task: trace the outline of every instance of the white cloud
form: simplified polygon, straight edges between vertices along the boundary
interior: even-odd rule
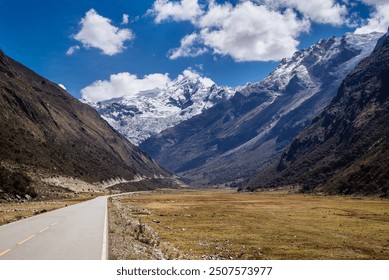
[[[67,50],[66,55],[67,55],[69,56],[74,54],[74,52],[80,49],[80,46],[76,45],[74,46],[72,46]]]
[[[190,21],[195,22],[196,20],[203,12],[197,0],[182,0],[179,2],[171,2],[167,0],[156,0],[153,5],[152,9],[147,12],[155,16],[155,22],[160,23],[163,21],[171,20],[178,21]]]
[[[214,1],[210,1],[209,5],[208,10],[199,20],[198,25],[203,28],[212,26],[217,27],[221,27],[223,24],[229,17],[234,8],[233,7],[229,2],[224,3],[226,4],[220,5],[216,4]]]
[[[149,13],[155,16],[155,23],[161,23],[168,20],[175,21],[190,20],[196,30],[182,38],[180,46],[169,51],[168,55],[172,60],[181,57],[195,57],[208,51],[224,56],[229,56],[238,61],[260,61],[277,60],[292,55],[299,45],[299,36],[310,29],[312,23],[325,24],[336,26],[346,25],[350,28],[360,25],[361,20],[356,18],[356,13],[351,13],[348,9],[356,5],[355,1],[345,0],[241,0],[234,4],[229,1],[219,3],[214,0],[203,1],[195,0],[155,0],[153,6]],[[355,33],[365,33],[375,31],[386,31],[389,24],[389,0],[357,0],[375,8],[370,17],[363,26],[357,29]],[[199,2],[207,2],[200,6]]]
[[[383,5],[388,4],[388,1],[386,0],[360,0],[364,3],[370,5]]]
[[[387,0],[362,0],[365,4],[373,7],[374,11],[370,15],[370,17],[365,24],[355,30],[355,33],[360,34],[368,33],[376,31],[379,32],[385,32],[388,30],[389,22],[389,4]]]
[[[341,25],[347,22],[346,16],[348,12],[346,6],[340,4],[333,0],[290,0],[291,3],[301,12],[315,22],[325,24],[325,23],[333,25]]]
[[[93,9],[90,9],[82,19],[80,23],[82,29],[73,37],[82,43],[85,48],[89,48],[91,47],[100,49],[104,54],[109,55],[114,55],[121,52],[125,49],[124,43],[131,40],[135,37],[133,33],[130,29],[120,29],[116,27],[111,24],[111,20],[100,15]]]
[[[221,22],[203,21],[201,26],[205,26],[200,33],[205,45],[213,49],[213,52],[222,55],[229,55],[237,61],[261,61],[278,60],[284,57],[292,55],[296,50],[299,42],[295,39],[299,34],[309,30],[309,22],[306,20],[299,20],[294,12],[290,9],[286,9],[283,13],[269,9],[265,6],[259,6],[249,1],[240,4],[233,8],[228,6],[229,12],[227,12],[215,4],[215,8],[220,10],[220,17],[226,17]],[[210,13],[214,12],[211,6]]]
[[[166,86],[170,81],[168,74],[161,74],[159,73],[147,75],[142,78],[139,78],[135,75],[131,74],[127,72],[120,73],[111,75],[109,80],[99,80],[81,90],[82,98],[89,101],[96,102],[124,96],[133,95],[138,95],[140,92],[157,88],[162,88]]]
[[[198,56],[207,52],[207,48],[201,47],[201,39],[198,34],[193,33],[193,34],[188,35],[181,39],[181,44],[179,48],[173,49],[169,51],[169,55],[168,55],[170,59],[176,59],[180,57],[194,57]]]
[[[125,25],[129,23],[129,15],[127,14],[123,14],[122,21],[122,23],[120,24]]]
[[[297,16],[291,9],[287,9],[283,12],[272,10],[263,5],[257,5],[250,1],[242,2],[234,7],[229,3],[221,4],[211,1],[206,12],[199,18],[195,25],[200,31],[197,33],[193,33],[184,37],[181,41],[181,46],[170,51],[170,58],[175,59],[182,57],[193,57],[205,53],[209,48],[213,53],[225,56],[228,55],[237,61],[261,61],[278,60],[284,57],[292,55],[296,51],[298,43],[296,37],[302,32],[309,31],[309,22],[305,19],[299,20]]]
[[[347,21],[346,16],[348,11],[346,5],[341,5],[334,0],[266,0],[263,2],[270,7],[281,8],[279,7],[293,8],[297,10],[312,21],[323,24],[340,25],[345,24]]]

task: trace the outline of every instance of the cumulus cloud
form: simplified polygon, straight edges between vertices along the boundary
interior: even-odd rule
[[[325,24],[336,26],[346,25],[350,27],[360,26],[355,33],[367,33],[375,31],[385,32],[389,25],[389,0],[358,0],[373,8],[369,19],[365,20],[361,26],[360,20],[355,19],[356,13],[352,13],[347,9],[356,5],[354,1],[342,0],[242,0],[233,5],[230,0],[219,3],[214,0],[204,1],[205,4],[200,5],[198,0],[155,0],[152,8],[147,12],[155,17],[155,22],[159,24],[165,21],[190,21],[196,30],[181,39],[180,46],[169,51],[168,55],[172,60],[181,57],[194,57],[209,52],[231,57],[237,61],[258,61],[277,60],[292,55],[299,43],[299,36],[310,29],[312,23]]]
[[[66,55],[67,55],[69,56],[74,54],[74,52],[80,49],[80,46],[76,45],[74,46],[72,46],[67,50]]]
[[[306,19],[299,19],[296,14],[292,9],[286,9],[282,12],[271,9],[264,5],[258,5],[250,1],[242,2],[234,6],[227,2],[223,4],[219,4],[210,0],[207,10],[203,12],[194,24],[198,29],[198,33],[194,33],[186,36],[181,40],[181,46],[170,51],[170,58],[175,59],[182,57],[193,57],[204,53],[208,50],[224,56],[228,55],[237,61],[261,61],[278,60],[284,57],[292,55],[296,50],[298,45],[297,36],[301,33],[309,30],[309,21]]]
[[[312,21],[323,24],[340,25],[345,24],[347,21],[346,17],[347,13],[347,7],[338,3],[334,0],[264,0],[263,2],[270,7],[281,8],[293,8],[297,10]]]
[[[388,4],[388,1],[386,0],[360,0],[364,3],[370,5],[383,5]]]
[[[155,15],[155,22],[160,23],[163,21],[171,20],[176,21],[190,21],[195,22],[196,20],[203,12],[197,0],[182,0],[178,2],[173,2],[166,0],[156,0],[153,5],[153,7],[147,13]]]
[[[120,73],[111,75],[109,80],[99,80],[81,90],[82,98],[88,101],[97,102],[114,98],[125,96],[134,95],[138,95],[140,92],[157,88],[162,88],[166,86],[170,81],[168,74],[162,74],[158,73],[147,75],[142,78],[139,78],[135,75],[131,74],[127,72]]]
[[[373,7],[373,11],[370,15],[370,17],[365,24],[355,30],[355,33],[360,34],[368,33],[376,31],[377,32],[385,32],[388,30],[389,22],[389,2],[386,0],[362,0],[362,2],[369,6]]]
[[[214,2],[215,1],[210,1],[207,12],[199,19],[198,23],[199,27],[208,27],[212,26],[221,27],[223,24],[229,17],[234,8],[229,2],[224,3],[223,5],[219,5]]]
[[[121,52],[125,49],[124,43],[131,40],[135,37],[133,33],[130,29],[121,29],[112,25],[111,20],[100,15],[93,9],[90,9],[82,19],[80,23],[81,29],[73,38],[77,40],[82,43],[85,48],[91,48],[91,47],[100,49],[105,54],[111,56]]]
[[[195,57],[205,53],[208,50],[204,47],[201,47],[202,40],[201,39],[198,34],[193,33],[193,34],[188,35],[181,39],[181,44],[179,48],[173,49],[169,51],[169,55],[168,55],[170,59],[176,59],[180,57]]]
[[[277,60],[293,54],[296,50],[299,42],[295,39],[300,33],[309,30],[309,21],[302,19],[298,19],[296,15],[291,9],[287,9],[283,12],[274,11],[262,5],[256,5],[249,1],[240,4],[235,7],[218,7],[218,4],[214,4],[209,11],[212,15],[214,9],[218,9],[219,17],[225,19],[221,21],[204,20],[200,23],[202,28],[200,33],[205,45],[213,49],[213,52],[222,55],[229,55],[237,61],[262,61]]]

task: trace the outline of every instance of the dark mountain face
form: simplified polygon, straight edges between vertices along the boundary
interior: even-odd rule
[[[58,86],[16,62],[0,51],[0,158],[1,164],[13,167],[29,167],[29,170],[38,170],[49,175],[70,176],[91,183],[114,178],[133,179],[136,174],[144,176],[171,176],[148,156],[130,143],[107,124],[93,109],[74,98]]]
[[[212,184],[243,181],[253,176],[268,165],[278,161],[283,150],[301,130],[311,123],[312,119],[319,114],[335,95],[342,80],[360,61],[371,53],[380,35],[376,33],[367,35],[360,35],[348,34],[341,38],[333,38],[326,40],[322,40],[308,49],[296,52],[292,58],[283,60],[279,66],[265,79],[261,82],[244,87],[231,99],[221,103],[202,113],[141,143],[140,147],[170,170],[177,172],[181,175],[199,183]]]
[[[305,190],[317,189],[332,193],[353,194],[377,194],[385,196],[389,196],[389,40],[386,35],[379,42],[378,46],[372,55],[361,62],[349,76],[342,83],[336,96],[331,103],[314,122],[300,134],[296,138],[283,154],[281,159],[277,165],[259,174],[250,184],[250,189],[267,186],[278,185],[298,184],[303,186]]]

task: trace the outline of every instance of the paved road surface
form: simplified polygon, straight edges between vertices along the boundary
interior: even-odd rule
[[[78,260],[85,259],[89,260],[102,259],[106,259],[107,217],[106,219],[107,196],[104,196],[85,202],[67,207],[2,226],[0,228],[0,259],[18,260],[16,259],[35,260]]]

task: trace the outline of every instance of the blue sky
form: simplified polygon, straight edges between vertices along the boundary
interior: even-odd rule
[[[389,1],[385,0],[275,0],[217,1],[195,0],[64,0],[60,1],[34,0],[0,0],[0,47],[6,54],[53,81],[65,85],[68,91],[77,98],[81,98],[81,90],[101,80],[108,86],[112,83],[111,76],[127,72],[126,79],[120,81],[125,87],[126,82],[139,82],[140,91],[175,78],[187,68],[210,78],[220,85],[236,86],[259,81],[271,71],[282,57],[289,56],[296,50],[307,47],[322,38],[342,35],[346,32],[356,32],[385,31],[389,23]]]

